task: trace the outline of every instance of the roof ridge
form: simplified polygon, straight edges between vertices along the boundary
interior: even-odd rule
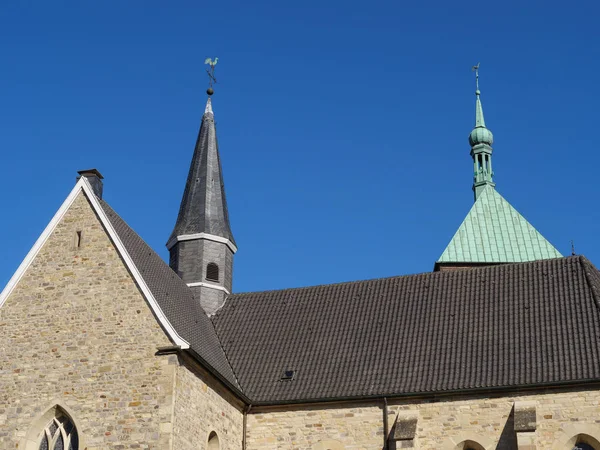
[[[455,271],[429,271],[410,274],[398,275],[365,279],[361,280],[354,280],[342,282],[327,283],[305,286],[276,289],[239,292],[228,294],[227,299],[244,295],[254,294],[273,293],[292,290],[296,291],[321,287],[332,287],[344,285],[349,285],[367,282],[374,282],[383,280],[402,279],[413,277],[430,276],[442,276]],[[497,263],[489,265],[484,265],[471,267],[459,270],[480,271],[493,270],[501,267],[542,263],[546,263],[549,261],[563,259],[579,258],[579,256],[574,256],[570,255],[553,258],[519,262]],[[224,308],[220,308],[215,314],[216,315]]]

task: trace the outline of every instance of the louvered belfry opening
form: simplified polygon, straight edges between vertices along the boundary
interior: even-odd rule
[[[213,263],[209,263],[207,266],[206,271],[206,280],[211,281],[218,282],[219,280],[219,268],[217,264]]]

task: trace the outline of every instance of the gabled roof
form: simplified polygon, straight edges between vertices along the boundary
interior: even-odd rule
[[[86,178],[81,177],[0,294],[0,308],[6,300],[58,224],[78,195],[85,195],[89,201],[92,208],[105,228],[117,251],[120,255],[157,319],[173,343],[186,350],[191,349],[204,365],[233,389],[239,391],[239,385],[228,362],[213,325],[187,286],[170,268],[112,209],[107,203],[96,196]]]
[[[561,257],[562,255],[514,208],[492,187],[488,185],[479,196],[454,236],[440,257],[437,263],[499,263],[522,262]]]
[[[455,391],[547,385],[600,380],[600,273],[585,257],[577,256],[516,264],[500,265],[295,289],[231,295],[213,320],[229,360],[247,396],[256,404],[289,403],[369,396],[384,396],[437,393]],[[280,381],[283,370],[296,370],[293,381]]]
[[[153,251],[137,233],[131,229],[123,219],[103,200],[99,200],[102,207],[129,255],[165,316],[177,331],[179,335],[187,341],[190,347],[204,362],[214,369],[233,387],[239,389],[239,385],[227,360],[212,323],[205,313],[198,301],[194,299],[193,293],[185,283],[162,259],[157,253]]]
[[[227,239],[235,246],[235,241],[231,232],[222,171],[215,126],[215,120],[210,98],[207,102],[195,148],[176,224],[167,244],[168,247],[178,236],[196,235],[202,233]]]

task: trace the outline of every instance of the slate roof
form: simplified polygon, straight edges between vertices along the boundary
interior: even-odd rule
[[[176,224],[168,242],[178,236],[200,233],[206,233],[228,239],[235,245],[235,241],[231,231],[216,133],[214,114],[212,110],[210,97],[203,117],[192,160]]]
[[[421,394],[480,389],[504,388],[600,380],[600,273],[583,255],[524,263],[492,266],[303,288],[231,295],[212,320],[245,395],[255,404],[272,404],[370,396]],[[279,381],[284,370],[296,370],[294,381]]]
[[[228,362],[213,325],[198,302],[194,298],[191,290],[183,281],[144,241],[105,201],[99,199],[99,202],[134,263],[168,320],[177,331],[179,335],[189,342],[191,349],[210,367],[235,389],[240,389],[239,385]]]
[[[501,263],[533,261],[543,259],[557,258],[563,256],[537,230],[492,187],[488,185],[479,196],[454,236],[440,257],[437,263]]]

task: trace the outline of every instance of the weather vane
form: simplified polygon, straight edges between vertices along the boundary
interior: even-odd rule
[[[213,61],[210,57],[205,59],[205,64],[210,66],[210,69],[206,69],[206,71],[209,77],[209,87],[206,92],[210,96],[214,94],[213,85],[213,83],[217,84],[217,81],[214,75],[215,66],[217,65],[218,61],[218,57],[215,57]]]
[[[478,63],[478,64],[472,67],[472,71],[474,71],[476,76],[476,93],[479,94],[479,85],[478,83],[479,75],[478,71],[480,66],[480,63]]]

